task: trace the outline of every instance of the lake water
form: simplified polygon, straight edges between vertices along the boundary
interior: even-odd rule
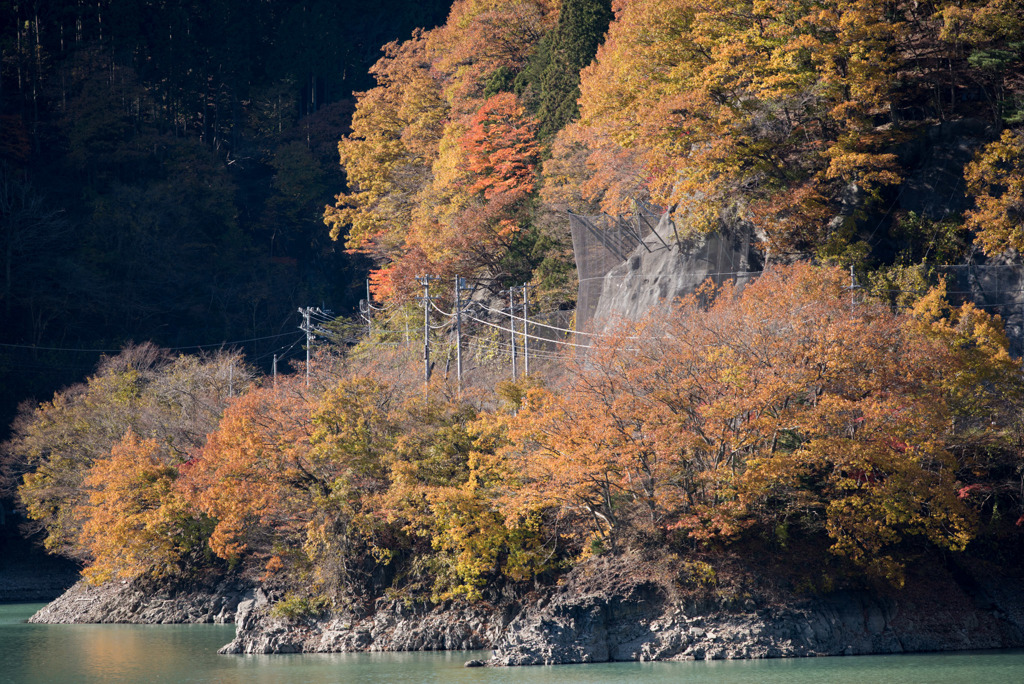
[[[245,656],[218,656],[215,650],[233,638],[233,625],[152,626],[112,625],[29,625],[24,622],[40,605],[0,605],[0,684],[353,684],[372,683],[421,684],[446,682],[556,684],[630,682],[634,684],[869,684],[1019,684],[1024,681],[1024,651],[1010,651],[778,660],[663,663],[624,663],[524,668],[463,668],[466,659],[486,657],[486,652]]]

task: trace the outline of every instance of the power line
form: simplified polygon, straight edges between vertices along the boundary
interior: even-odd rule
[[[539,340],[556,344],[582,348],[587,348],[590,346],[559,340],[554,340],[533,335],[528,335],[529,338]],[[511,329],[471,316],[466,316],[471,320],[495,328],[504,332],[512,332]]]
[[[45,351],[89,353],[121,353],[124,349],[67,348],[5,343],[0,343],[0,347]],[[175,351],[221,347],[278,338],[292,334],[291,332],[255,338],[214,343],[169,347],[160,348],[169,351]]]
[[[442,315],[451,318],[456,317],[458,313],[450,313],[446,312],[439,307],[432,301],[431,302],[432,308]]]
[[[338,317],[331,315],[331,313],[316,309],[310,311],[310,317],[320,323],[332,323],[340,319]]]
[[[283,357],[303,339],[304,334],[299,334],[293,342],[289,345],[282,345],[276,349],[256,357],[252,359],[253,362],[257,362],[269,356],[279,354]],[[294,331],[290,334],[296,334]]]
[[[509,343],[491,338],[487,338],[466,334],[466,338],[476,341],[478,348],[496,349],[498,351],[504,353],[509,353],[511,349]],[[531,353],[532,356],[553,360],[560,360],[564,358],[560,352],[556,351],[546,351],[534,349]]]
[[[608,335],[597,333],[590,333],[562,328],[537,322],[536,320],[529,320],[530,325],[537,327],[542,327],[548,329],[571,334],[575,334],[593,337],[608,337]],[[501,310],[497,310],[482,304],[477,305],[491,313],[503,316],[510,316],[508,312]],[[518,322],[527,322],[526,319],[518,317],[513,314],[510,314]]]

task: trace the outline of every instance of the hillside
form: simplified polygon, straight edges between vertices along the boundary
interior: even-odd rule
[[[1019,277],[1024,176],[1023,7],[1013,0],[957,3],[635,0],[459,0],[443,24],[386,45],[338,143],[342,171],[322,219],[345,251],[371,262],[369,296],[353,319],[305,308],[317,341],[304,372],[266,375],[240,352],[185,355],[150,344],[132,345],[44,403],[23,405],[2,452],[4,483],[51,552],[78,560],[88,583],[184,582],[229,576],[257,588],[250,599],[228,588],[255,640],[235,650],[277,649],[260,635],[294,650],[329,628],[340,648],[369,648],[375,639],[425,649],[421,627],[448,644],[495,642],[518,613],[516,638],[543,635],[554,618],[608,630],[579,611],[616,605],[691,635],[687,604],[609,596],[578,606],[557,587],[621,562],[664,574],[643,591],[716,595],[719,576],[741,586],[759,570],[728,571],[735,558],[759,558],[785,592],[727,608],[757,614],[765,648],[789,655],[842,652],[843,622],[796,648],[771,627],[787,605],[807,600],[809,614],[828,614],[837,595],[876,596],[925,614],[927,586],[955,587],[964,606],[975,600],[991,646],[1019,644],[1021,623],[990,611],[991,576],[1016,584],[1024,520],[1024,380],[998,306],[1013,308],[1018,299],[972,301],[951,269],[1001,265]],[[572,304],[584,304],[569,215],[596,236],[604,219],[622,233],[646,211],[653,229],[602,249],[622,257],[601,274],[605,319],[592,327]],[[927,636],[888,614],[878,618],[900,643],[966,644],[955,634]],[[547,646],[523,642],[507,662],[526,662]],[[298,159],[294,188],[313,187]],[[533,365],[518,374],[516,358],[529,348]],[[222,189],[204,184],[210,200],[225,201]],[[1003,614],[1020,614],[1010,591]],[[664,641],[664,657],[687,655]],[[692,632],[703,655],[715,649]]]

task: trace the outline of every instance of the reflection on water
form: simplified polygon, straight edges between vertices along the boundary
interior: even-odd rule
[[[0,684],[202,684],[377,684],[385,681],[400,684],[454,683],[599,684],[634,680],[646,684],[678,683],[721,684],[923,684],[961,684],[968,681],[984,684],[1018,684],[1024,680],[1024,651],[1014,651],[781,660],[668,663],[627,663],[504,669],[467,669],[462,666],[467,659],[485,657],[486,653],[325,654],[321,655],[220,656],[214,651],[233,637],[234,626],[28,625],[23,621],[41,606],[0,605]]]

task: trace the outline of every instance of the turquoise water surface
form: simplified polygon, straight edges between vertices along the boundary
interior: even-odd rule
[[[42,605],[0,605],[0,684],[186,684],[197,683],[250,684],[354,684],[387,682],[414,684],[458,682],[561,684],[627,682],[634,684],[676,683],[713,684],[851,684],[877,683],[906,684],[1021,684],[1024,680],[1024,651],[1008,651],[776,660],[663,663],[624,663],[524,668],[463,668],[466,659],[486,657],[486,652],[246,656],[219,656],[215,650],[232,639],[235,627],[220,625],[158,626],[106,625],[30,625],[23,622]]]

